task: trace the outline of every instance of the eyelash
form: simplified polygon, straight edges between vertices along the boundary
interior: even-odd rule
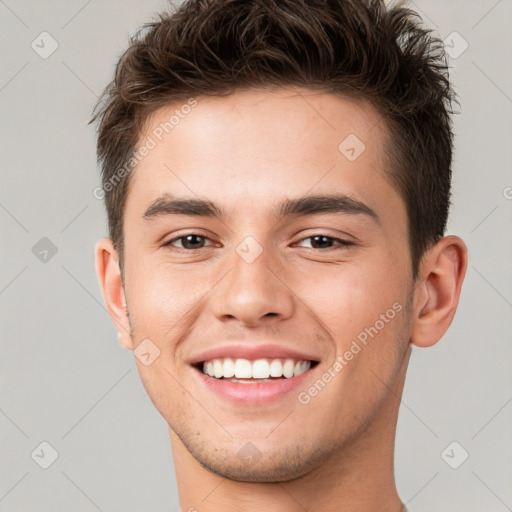
[[[318,237],[323,237],[335,242],[339,245],[338,249],[339,248],[347,247],[357,245],[353,242],[349,241],[327,235],[320,233],[318,233],[301,239],[299,242],[310,239]],[[212,240],[208,237],[197,233],[188,233],[172,239],[162,245],[165,247],[171,247],[173,242],[184,239],[190,236],[196,236],[206,240]],[[188,252],[193,252],[201,250],[208,247],[203,247],[195,249],[189,249],[177,247],[173,247],[173,250]],[[324,252],[328,252],[332,250],[336,250],[336,247],[330,247],[328,248],[319,249],[311,248],[313,250]]]

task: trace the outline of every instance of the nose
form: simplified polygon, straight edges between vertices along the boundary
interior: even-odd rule
[[[235,319],[245,326],[254,328],[263,322],[275,322],[284,320],[292,316],[295,308],[294,294],[288,285],[283,266],[276,264],[276,260],[269,255],[269,250],[264,250],[254,261],[248,262],[235,253],[230,260],[224,277],[216,288],[215,293],[211,299],[210,305],[215,316],[221,320]]]

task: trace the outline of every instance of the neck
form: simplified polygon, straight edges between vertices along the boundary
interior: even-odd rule
[[[385,402],[368,428],[340,450],[336,451],[321,465],[300,478],[283,482],[254,483],[230,480],[212,473],[196,461],[176,434],[169,428],[180,501],[180,512],[259,512],[296,512],[300,510],[315,510],[343,512],[365,512],[377,510],[381,512],[403,512],[403,505],[397,493],[394,477],[394,444],[398,414],[410,350],[404,360],[398,377]]]

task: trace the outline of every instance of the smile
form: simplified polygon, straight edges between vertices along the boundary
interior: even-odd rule
[[[289,358],[285,359],[279,358],[262,358],[254,360],[239,358],[224,357],[202,362],[202,370],[204,374],[217,379],[228,379],[232,382],[249,383],[266,382],[270,382],[274,379],[284,378],[288,379],[299,376],[309,370],[312,364],[315,365],[317,361],[301,360]]]
[[[215,397],[239,407],[246,407],[270,405],[288,398],[295,400],[293,393],[297,393],[304,387],[305,379],[310,376],[319,362],[314,360],[287,358],[261,358],[253,359],[230,357],[218,357],[196,363],[192,365],[199,380],[207,393],[212,393],[212,398]]]

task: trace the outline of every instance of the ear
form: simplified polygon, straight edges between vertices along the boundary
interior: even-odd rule
[[[119,342],[125,349],[132,350],[135,348],[130,333],[130,327],[123,284],[117,258],[117,254],[110,238],[102,238],[97,242],[95,247],[96,269],[97,275],[107,310],[114,325],[118,332]]]
[[[415,289],[413,305],[413,323],[411,337],[411,343],[419,347],[429,347],[438,342],[445,333],[453,320],[458,304],[463,281],[467,267],[467,248],[463,240],[455,236],[446,236],[441,239],[425,254],[420,265],[420,280]]]

